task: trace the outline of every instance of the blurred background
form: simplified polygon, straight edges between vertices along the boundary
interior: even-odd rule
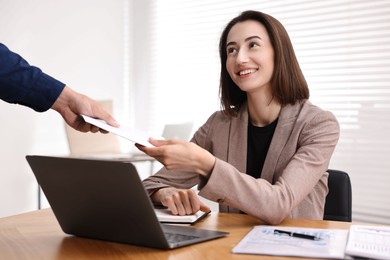
[[[311,92],[311,101],[324,109],[332,111],[338,119],[341,127],[341,138],[331,161],[330,168],[346,171],[351,176],[353,191],[353,220],[390,224],[390,104],[390,0],[330,0],[322,1],[300,0],[242,0],[238,1],[226,0],[86,0],[82,1],[38,0],[0,0],[0,41],[48,74],[62,81],[75,90],[98,100],[111,100],[113,113],[117,120],[123,124],[161,135],[165,125],[192,121],[194,132],[219,106],[218,92],[220,67],[218,53],[219,36],[227,22],[244,10],[252,9],[268,13],[280,21],[288,31]],[[37,113],[26,107],[11,105],[1,101],[0,108],[1,133],[0,138],[0,217],[16,214],[37,209],[38,185],[24,157],[28,154],[65,155],[70,153],[63,120],[55,111]],[[140,162],[137,166],[142,177],[149,175],[148,162]],[[135,151],[133,144],[121,139],[121,150],[126,151]]]

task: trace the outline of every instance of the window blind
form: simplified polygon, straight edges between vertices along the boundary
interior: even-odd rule
[[[390,1],[384,0],[361,1],[351,0],[304,1],[300,0],[280,1],[244,1],[215,0],[199,1],[175,0],[149,1],[150,29],[149,42],[150,62],[148,68],[150,96],[149,128],[156,129],[169,122],[180,121],[194,121],[196,126],[200,126],[212,112],[219,109],[218,89],[219,83],[219,69],[218,44],[220,35],[226,23],[242,11],[250,9],[258,10],[269,14],[281,21],[289,33],[302,69],[310,88],[312,102],[324,109],[332,111],[339,120],[341,131],[340,139],[331,161],[330,168],[347,171],[351,178],[353,187],[353,220],[390,224],[390,109],[390,15]]]

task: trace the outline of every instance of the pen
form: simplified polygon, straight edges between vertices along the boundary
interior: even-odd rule
[[[300,238],[312,240],[320,240],[320,238],[312,235],[302,234],[288,231],[275,229],[274,232],[274,234],[284,234],[288,235],[292,237]]]

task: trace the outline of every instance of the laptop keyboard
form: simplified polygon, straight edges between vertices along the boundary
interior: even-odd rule
[[[169,243],[174,243],[186,241],[191,240],[198,238],[200,237],[196,236],[193,236],[180,234],[172,233],[165,233],[165,235]]]

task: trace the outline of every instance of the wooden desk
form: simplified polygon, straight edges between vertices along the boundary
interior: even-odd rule
[[[63,233],[50,209],[46,209],[0,219],[0,259],[37,259],[41,260],[48,259],[138,259],[166,259],[173,260],[182,259],[186,260],[197,259],[295,259],[299,258],[278,257],[255,255],[246,255],[232,254],[231,250],[250,230],[255,225],[264,224],[251,216],[240,214],[218,213],[212,214],[198,223],[196,227],[231,232],[227,237],[214,240],[172,250],[162,250],[81,238],[67,235]],[[348,229],[351,223],[328,221],[316,221],[300,219],[287,219],[280,226],[294,226],[320,228],[335,228]]]

